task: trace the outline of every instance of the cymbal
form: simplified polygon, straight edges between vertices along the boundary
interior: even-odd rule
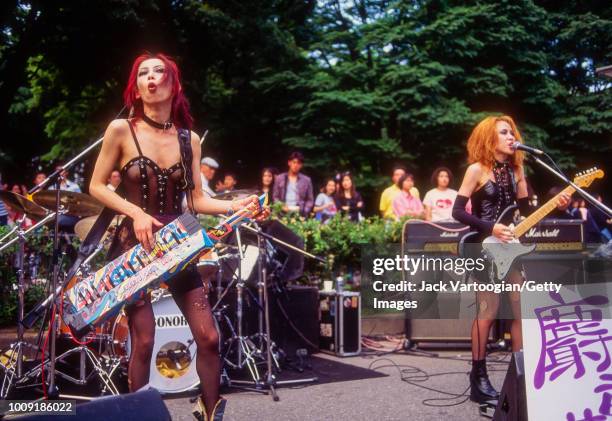
[[[8,191],[0,191],[0,199],[13,209],[18,212],[25,213],[28,217],[32,217],[37,218],[46,216],[47,211],[44,207],[40,206],[27,198],[21,195]]]
[[[66,209],[68,214],[73,216],[84,217],[92,216],[101,213],[103,206],[102,204],[92,197],[86,194],[60,190],[60,204]],[[56,198],[56,190],[46,190],[37,192],[33,196],[33,201],[40,205],[50,209],[54,209]]]
[[[242,199],[252,195],[258,195],[259,191],[255,189],[241,189],[237,190],[234,190],[218,194],[213,197],[216,199],[223,200],[227,200]]]
[[[84,241],[87,235],[93,226],[99,215],[94,215],[82,219],[78,221],[74,227],[75,233],[81,241]],[[117,225],[121,223],[121,222],[125,216],[123,215],[116,215],[111,222],[107,228],[100,241],[105,241],[108,237],[108,236],[113,234]]]

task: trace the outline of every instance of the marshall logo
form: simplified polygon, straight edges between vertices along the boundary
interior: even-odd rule
[[[555,238],[559,237],[560,231],[561,230],[557,228],[551,229],[539,230],[534,227],[529,230],[525,235],[526,238]]]
[[[452,232],[443,231],[440,235],[441,238],[458,238],[459,234],[459,232]]]
[[[155,323],[157,328],[171,328],[182,327],[189,326],[185,318],[182,314],[176,314],[174,315],[163,315],[155,317]]]

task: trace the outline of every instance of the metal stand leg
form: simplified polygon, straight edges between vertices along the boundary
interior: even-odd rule
[[[23,366],[24,348],[28,347],[35,349],[34,346],[24,341],[24,327],[22,323],[24,317],[25,275],[24,265],[25,255],[25,233],[21,226],[23,219],[17,222],[16,231],[18,238],[18,251],[15,256],[18,279],[17,284],[13,287],[17,289],[18,303],[17,342],[10,344],[8,350],[4,350],[0,352],[0,357],[4,355],[7,359],[6,365],[0,362],[0,370],[4,373],[0,385],[0,399],[6,399],[11,390],[12,386],[23,377]]]

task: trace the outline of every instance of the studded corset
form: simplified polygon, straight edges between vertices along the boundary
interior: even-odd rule
[[[139,205],[145,212],[151,215],[176,215],[181,213],[182,185],[183,172],[181,162],[177,163],[168,168],[162,168],[154,161],[143,155],[132,124],[128,119],[128,124],[139,155],[127,162],[121,170],[122,178],[126,199],[132,203]]]
[[[168,168],[162,168],[155,162],[142,154],[132,123],[128,120],[128,124],[139,155],[127,162],[121,170],[123,191],[125,198],[130,202],[140,206],[143,211],[155,218],[165,225],[182,213],[181,207],[183,178],[183,172],[181,162],[177,163]],[[107,262],[115,258],[138,243],[133,227],[133,222],[131,218],[124,218],[117,228],[107,256]],[[153,232],[160,228],[153,226]]]

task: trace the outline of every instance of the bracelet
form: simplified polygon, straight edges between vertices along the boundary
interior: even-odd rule
[[[230,203],[228,210],[226,213],[227,216],[231,216],[235,211],[233,209],[233,205],[234,201],[233,199]]]

